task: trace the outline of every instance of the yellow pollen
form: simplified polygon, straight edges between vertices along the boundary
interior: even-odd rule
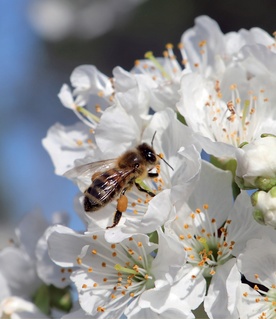
[[[83,144],[83,142],[81,140],[77,140],[76,143],[78,146],[82,146]]]
[[[256,298],[255,301],[257,303],[259,303],[261,301],[260,298]]]
[[[167,43],[165,47],[167,48],[165,49],[173,49],[173,44],[169,43]]]
[[[236,84],[232,84],[231,86],[230,84],[230,90],[234,90],[238,87],[237,86]]]
[[[128,253],[131,255],[135,254],[134,253],[134,251],[132,249],[128,249]]]
[[[140,65],[140,60],[135,60],[134,62],[134,66],[136,66]]]
[[[212,269],[210,272],[210,276],[211,274],[212,276],[216,273],[215,270]]]
[[[183,234],[180,234],[179,236],[180,240],[184,240],[184,238],[185,238]]]
[[[116,247],[116,244],[112,244],[111,247],[113,249],[117,248]]]
[[[140,248],[141,247],[143,246],[142,242],[138,242],[137,244]]]
[[[248,295],[247,291],[246,293],[245,291],[243,294],[244,297],[247,297]]]
[[[93,271],[92,267],[89,267],[88,270],[88,272],[93,272]]]
[[[254,290],[258,291],[259,289],[258,285],[254,285]]]
[[[142,256],[138,256],[138,260],[142,261],[140,260],[142,260]]]
[[[98,94],[99,97],[103,97],[104,96],[104,92],[103,91],[99,91]]]
[[[198,207],[195,211],[196,213],[200,213],[201,211]]]
[[[194,63],[194,67],[199,67],[199,63]]]
[[[138,265],[135,265],[132,267],[133,269],[134,270],[137,272],[139,271],[139,269]]]
[[[147,281],[149,277],[147,273],[144,277]]]
[[[93,238],[95,240],[96,240],[98,236],[97,235],[93,235],[92,239]]]
[[[128,240],[131,241],[134,239],[131,237],[130,236]]]
[[[193,220],[195,218],[195,214],[193,213],[191,213],[190,216]]]
[[[112,254],[113,257],[116,257],[117,255],[116,251],[115,253],[114,251]]]
[[[83,284],[82,287],[83,289],[87,288],[87,284]]]
[[[209,205],[208,204],[204,204],[203,207],[204,209],[208,209],[209,207]]]
[[[188,239],[192,239],[190,238],[194,237],[190,234],[187,235]]]
[[[106,282],[107,282],[108,279],[107,278],[103,278],[103,281]]]
[[[98,286],[97,282],[96,284],[95,282],[93,285],[94,288]]]
[[[203,40],[199,42],[199,47],[202,47],[206,45],[207,41],[205,40]]]
[[[97,255],[97,250],[94,249],[90,252],[95,255],[96,253]]]
[[[253,276],[257,279],[260,277],[258,276],[260,275],[256,274]]]
[[[138,212],[135,208],[133,211],[134,214],[138,214]]]
[[[111,293],[111,298],[114,299],[116,298],[116,295],[112,294]]]
[[[99,104],[96,104],[95,107],[96,112],[101,112],[101,108]]]
[[[187,228],[188,230],[189,226],[188,224],[184,224],[183,226],[186,230]]]
[[[166,59],[167,58],[169,57],[169,53],[167,51],[163,51],[163,55]]]
[[[98,312],[104,312],[105,310],[105,308],[103,307],[98,306],[97,309]]]
[[[76,260],[79,265],[83,264],[82,263],[82,260],[79,256]]]
[[[102,262],[102,267],[106,267],[106,263],[104,262]]]
[[[275,283],[274,285],[273,283],[271,286],[272,289],[275,289],[276,287]]]

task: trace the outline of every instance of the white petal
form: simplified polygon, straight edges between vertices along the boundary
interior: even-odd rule
[[[237,310],[237,301],[240,297],[238,293],[239,285],[241,278],[240,274],[235,264],[235,259],[232,259],[223,265],[217,268],[216,273],[213,275],[211,283],[209,287],[207,296],[205,298],[204,303],[204,307],[207,314],[210,319],[215,319],[219,318],[224,319],[238,319],[239,317]]]
[[[48,238],[48,250],[50,258],[61,267],[72,267],[78,265],[77,261],[77,257],[78,257],[82,249],[86,243],[85,237],[76,233],[68,227],[57,225],[52,227],[49,231]],[[90,241],[87,239],[88,243]]]

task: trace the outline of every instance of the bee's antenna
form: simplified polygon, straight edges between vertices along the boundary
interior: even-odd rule
[[[174,171],[173,167],[165,160],[163,154],[157,154],[158,157],[166,163],[166,165],[167,165]],[[151,141],[151,145],[153,149],[153,142],[156,135],[157,131],[155,131]]]
[[[157,154],[158,157],[165,162],[166,166],[167,165],[174,171],[173,167],[165,160],[163,154]]]
[[[156,135],[157,131],[155,131],[151,141],[151,146],[153,149],[153,142]]]

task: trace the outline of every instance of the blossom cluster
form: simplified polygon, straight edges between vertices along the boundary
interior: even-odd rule
[[[56,174],[66,177],[78,185],[80,191],[74,200],[75,210],[84,222],[85,230],[80,232],[58,223],[48,228],[35,249],[39,265],[31,268],[42,282],[63,289],[69,284],[76,289],[77,298],[71,311],[63,314],[62,319],[77,318],[105,319],[114,318],[192,318],[271,319],[276,317],[276,160],[276,46],[274,38],[259,28],[223,34],[217,23],[207,16],[199,16],[194,27],[184,32],[177,49],[183,60],[178,62],[173,46],[168,43],[162,57],[155,57],[152,52],[147,52],[144,59],[135,61],[133,69],[129,71],[116,67],[111,78],[103,74],[94,65],[82,65],[73,70],[70,80],[71,86],[64,84],[58,94],[62,104],[76,114],[78,121],[75,125],[65,127],[60,122],[51,127],[42,142],[53,162]],[[136,162],[144,142],[150,151],[150,155],[144,151],[144,162]],[[10,288],[10,281],[5,283],[9,290],[4,299],[6,303],[17,293]],[[126,152],[136,155],[128,158],[128,163],[121,163]],[[7,314],[9,309],[2,301],[1,312]],[[114,213],[120,211],[120,216],[114,227]],[[89,210],[84,205],[84,200],[97,209]],[[145,166],[139,175],[137,168]]]

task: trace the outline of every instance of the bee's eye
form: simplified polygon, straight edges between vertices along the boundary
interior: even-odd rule
[[[148,161],[153,163],[156,162],[156,157],[152,152],[148,152],[146,156],[146,157]]]
[[[135,163],[135,165],[134,165],[136,169],[139,168],[140,164],[139,163]]]

